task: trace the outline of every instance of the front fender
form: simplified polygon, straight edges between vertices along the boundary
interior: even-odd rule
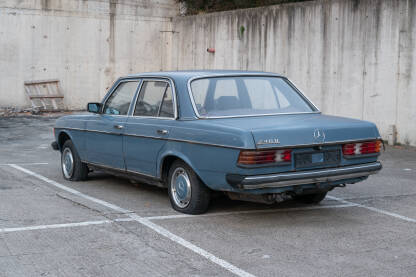
[[[55,129],[55,140],[57,143],[60,151],[62,151],[63,141],[62,141],[64,136],[68,136],[71,141],[74,141],[73,136],[69,130],[61,129]]]
[[[87,114],[83,114],[79,115],[70,115],[61,117],[56,120],[55,125],[55,139],[59,146],[60,151],[62,144],[59,140],[60,135],[65,134],[70,138],[76,148],[77,151],[82,160],[86,159],[85,139],[85,135],[86,121],[93,115]]]
[[[84,132],[80,130],[73,130],[59,129],[55,129],[55,139],[58,144],[59,150],[62,151],[62,149],[63,141],[62,143],[63,135],[65,135],[71,140],[75,147],[79,156],[80,156],[81,160],[86,160],[85,146],[84,137]]]

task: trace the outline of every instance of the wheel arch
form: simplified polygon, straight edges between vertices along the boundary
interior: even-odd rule
[[[62,130],[58,133],[57,137],[57,141],[59,149],[62,153],[62,149],[64,144],[67,140],[69,140],[73,141],[72,137],[69,132],[65,131],[66,130]]]
[[[180,160],[186,163],[195,173],[201,181],[205,184],[204,180],[201,177],[198,170],[190,160],[189,158],[182,154],[175,151],[171,151],[164,153],[159,160],[160,162],[159,161],[157,176],[160,178],[164,181],[166,180],[169,172],[169,169],[174,162],[174,161],[179,160]]]

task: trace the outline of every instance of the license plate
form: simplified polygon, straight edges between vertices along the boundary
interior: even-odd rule
[[[295,167],[297,168],[301,168],[321,166],[330,166],[339,164],[340,160],[340,151],[338,150],[327,150],[327,151],[308,153],[299,153],[295,154]]]
[[[313,163],[323,163],[324,161],[324,153],[315,153],[317,154],[312,154],[311,161]]]

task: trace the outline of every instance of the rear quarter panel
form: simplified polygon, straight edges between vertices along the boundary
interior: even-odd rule
[[[237,161],[240,149],[248,149],[254,147],[254,143],[251,133],[238,129],[221,126],[216,126],[204,120],[194,120],[184,121],[178,120],[171,122],[171,131],[168,141],[160,152],[158,160],[158,176],[161,176],[161,169],[163,161],[167,156],[175,156],[180,158],[190,165],[207,186],[215,190],[225,190],[229,187],[225,181],[225,173],[235,170],[235,166]]]

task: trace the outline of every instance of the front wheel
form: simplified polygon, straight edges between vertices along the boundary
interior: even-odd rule
[[[167,181],[168,183],[168,191],[171,204],[174,209],[180,212],[188,214],[201,214],[207,211],[210,201],[210,190],[202,182],[191,168],[185,163],[178,160],[173,163],[170,169]]]
[[[82,181],[87,179],[88,172],[88,168],[86,164],[82,162],[71,140],[67,140],[64,144],[62,148],[61,161],[61,165],[63,176],[66,180],[77,181]]]
[[[307,204],[317,204],[319,203],[326,197],[327,193],[328,192],[318,192],[320,193],[316,193],[310,194],[300,195],[294,198],[298,201]]]

